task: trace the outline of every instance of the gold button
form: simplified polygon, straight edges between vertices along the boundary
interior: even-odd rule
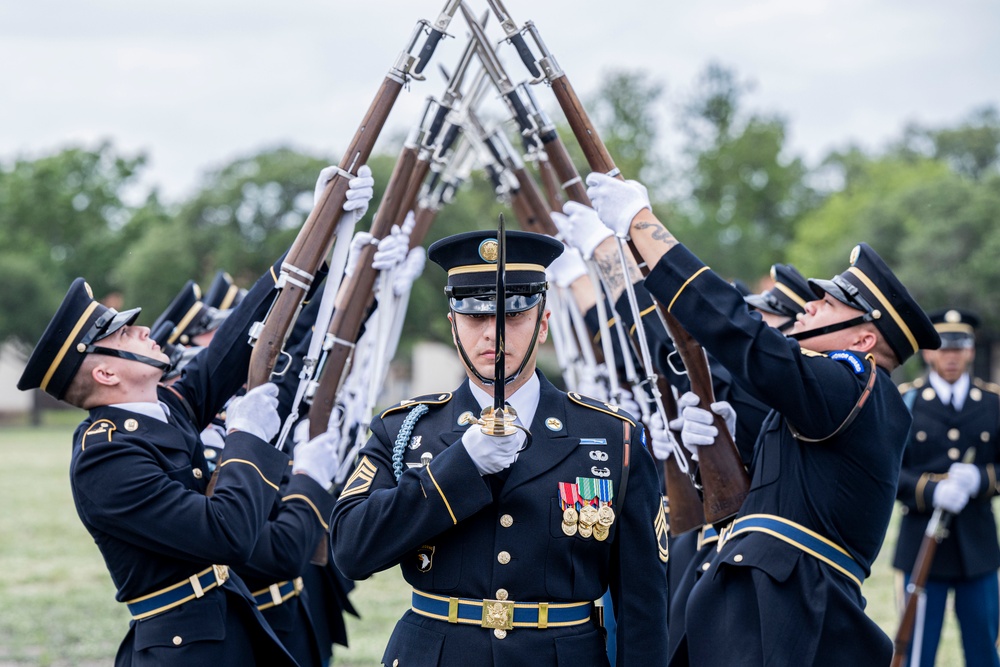
[[[947,435],[948,439],[952,441],[957,441],[960,437],[960,432],[958,428],[953,428],[948,430]]]
[[[987,431],[983,431],[980,437],[982,442],[989,442],[990,438],[990,433]]]
[[[953,447],[949,449],[947,453],[949,458],[954,461],[959,459],[960,453],[958,449]]]
[[[497,600],[504,601],[508,599],[508,591],[503,588],[497,589],[496,596],[495,596]]]
[[[927,436],[926,432],[921,430],[917,432],[915,437],[918,442],[922,442],[926,441],[927,437]]]
[[[710,569],[711,563],[709,562],[705,562],[701,567],[702,571],[706,571]]]
[[[500,523],[503,527],[508,528],[512,526],[514,522],[512,516],[508,514],[503,514],[500,519]]]
[[[921,396],[923,400],[928,401],[932,400],[936,397],[936,393],[933,388],[927,387],[922,391]]]
[[[193,472],[193,476],[197,479],[202,479],[203,475],[202,469],[198,468],[194,468]]]
[[[737,554],[733,557],[733,561],[737,563],[742,562],[743,558],[743,554]]]
[[[982,398],[982,392],[977,388],[973,387],[969,392],[969,397],[974,401],[980,401]]]
[[[507,631],[502,629],[495,629],[494,634],[496,638],[501,640],[507,637]]]
[[[399,663],[399,661],[398,659],[394,659],[392,665],[392,667],[398,667]]]
[[[509,563],[511,559],[510,554],[506,551],[500,551],[497,557],[499,563],[504,565]]]
[[[181,636],[174,636],[172,640],[172,642],[175,646],[179,646],[182,642],[183,641]]]

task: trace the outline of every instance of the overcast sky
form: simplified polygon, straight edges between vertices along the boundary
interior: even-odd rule
[[[158,3],[130,0],[34,0],[27,2],[8,0],[0,4],[0,159],[7,166],[17,156],[35,157],[74,144],[90,145],[110,138],[121,151],[144,151],[151,157],[145,182],[158,185],[169,200],[183,197],[193,189],[204,172],[261,149],[283,144],[319,154],[335,155],[346,145],[418,18],[435,19],[445,0],[270,0],[174,0]],[[708,62],[720,62],[757,84],[747,102],[753,109],[783,114],[789,121],[792,150],[811,161],[852,141],[874,149],[897,136],[907,121],[936,126],[956,124],[975,108],[1000,103],[1000,4],[995,0],[717,0],[687,3],[646,0],[505,0],[515,21],[533,20],[580,94],[593,92],[602,73],[613,68],[645,68],[667,85],[668,94],[684,94]],[[425,96],[439,95],[444,85],[435,71],[402,94],[388,124],[397,134],[415,122]],[[457,36],[438,51],[434,61],[453,67],[467,32],[459,15],[448,31]],[[508,46],[501,52],[513,76],[526,74]],[[485,0],[468,0],[478,13],[486,8]],[[499,28],[492,18],[487,32],[499,39]]]

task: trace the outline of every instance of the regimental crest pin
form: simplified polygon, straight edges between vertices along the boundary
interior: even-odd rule
[[[416,555],[418,560],[418,564],[417,566],[420,572],[426,572],[430,571],[433,565],[433,558],[435,550],[435,547],[431,545],[424,545],[417,549]]]
[[[130,418],[125,421],[123,425],[125,430],[131,432],[136,431],[139,427],[138,421],[134,419]]]
[[[410,442],[408,446],[410,450],[415,450],[421,447],[422,441],[422,435],[416,435],[412,437]]]
[[[552,431],[558,431],[562,429],[562,421],[555,417],[550,417],[546,419],[545,424],[548,429]]]

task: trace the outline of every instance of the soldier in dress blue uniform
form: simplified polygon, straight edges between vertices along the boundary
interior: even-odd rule
[[[774,286],[760,293],[745,295],[744,300],[757,311],[765,322],[782,332],[789,330],[793,325],[798,315],[805,312],[805,304],[815,298],[808,282],[793,265],[777,263],[771,266],[770,275]]]
[[[932,510],[938,506],[953,513],[948,537],[937,546],[926,587],[926,603],[917,611],[923,618],[916,625],[923,633],[914,635],[911,647],[911,664],[927,667],[934,665],[949,589],[955,590],[954,607],[960,626],[967,666],[1000,666],[996,645],[1000,611],[997,570],[1000,565],[1000,548],[991,501],[998,494],[997,466],[1000,461],[1000,387],[973,377],[970,371],[975,353],[974,331],[979,319],[967,311],[949,309],[930,314],[943,342],[939,350],[922,352],[929,373],[899,389],[914,418],[904,455],[897,497],[904,507],[893,565],[909,579]],[[964,461],[968,451],[976,450],[973,462]]]
[[[890,662],[890,639],[865,614],[861,586],[880,548],[890,518],[910,417],[888,373],[919,349],[937,348],[940,339],[927,316],[873,249],[861,243],[852,251],[849,268],[831,280],[811,281],[818,300],[809,302],[787,338],[752,314],[738,292],[696,258],[652,214],[644,188],[597,173],[588,175],[588,193],[602,220],[621,237],[630,236],[652,270],[644,282],[648,289],[745,388],[772,408],[755,443],[749,492],[734,522],[720,536],[718,553],[694,586],[686,608],[686,635],[671,664],[714,665],[876,665]]]
[[[250,290],[240,305],[230,313],[207,347],[187,364],[178,380],[169,386],[158,383],[169,361],[146,327],[134,326],[140,308],[119,313],[97,302],[83,278],[76,279],[33,351],[17,387],[23,390],[38,388],[90,413],[75,431],[70,470],[71,487],[78,514],[101,551],[117,590],[116,599],[126,604],[133,618],[116,658],[116,665],[297,665],[257,608],[258,601],[229,566],[286,558],[287,532],[313,531],[312,546],[323,532],[331,503],[316,477],[330,479],[320,459],[329,444],[318,440],[299,447],[295,464],[268,443],[278,431],[277,387],[269,383],[250,391],[228,410],[226,443],[213,493],[208,495],[209,470],[198,435],[245,381],[252,348],[246,343],[250,325],[264,318],[273,300],[281,259]],[[291,469],[292,475],[282,499],[285,509],[280,520],[268,522],[282,478]]]
[[[396,625],[382,660],[387,665],[608,665],[603,631],[593,619],[594,603],[610,586],[617,618],[617,665],[664,664],[666,530],[653,460],[644,446],[643,429],[630,414],[592,399],[559,391],[534,367],[537,348],[548,335],[544,269],[562,250],[562,244],[548,237],[524,232],[507,232],[504,347],[506,394],[520,426],[512,435],[490,436],[475,421],[484,407],[492,409],[494,394],[497,234],[471,231],[433,243],[428,257],[448,271],[449,320],[469,379],[456,390],[405,401],[372,419],[371,436],[335,507],[331,521],[333,556],[346,575],[357,580],[398,564],[413,589],[412,606]]]

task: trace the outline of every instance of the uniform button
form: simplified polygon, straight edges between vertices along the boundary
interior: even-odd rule
[[[500,522],[503,527],[508,528],[512,526],[514,521],[512,516],[508,514],[503,514],[500,519]]]
[[[202,469],[198,468],[194,468],[193,472],[193,476],[197,479],[202,479],[203,475]]]
[[[959,459],[960,453],[958,448],[951,447],[947,452],[949,459],[954,461]]]
[[[982,398],[982,392],[977,388],[973,387],[969,392],[969,397],[974,401],[980,401]]]
[[[509,563],[511,559],[511,555],[506,551],[500,551],[497,557],[499,563],[504,565]]]
[[[989,442],[990,438],[990,433],[987,431],[983,431],[980,437],[982,442]]]
[[[509,595],[507,589],[501,588],[496,591],[496,596],[495,596],[497,600],[503,601],[507,600]]]
[[[174,636],[172,640],[172,643],[176,646],[181,644],[183,640],[181,636]]]
[[[953,428],[948,430],[947,435],[948,439],[952,441],[957,441],[960,437],[960,432],[958,428]]]
[[[702,564],[701,568],[704,572],[710,569],[711,564],[710,562],[706,562]]]
[[[903,505],[902,507],[901,505],[900,511],[902,515],[906,515],[909,513],[909,509],[907,506]]]
[[[398,667],[399,663],[399,661],[398,659],[394,659],[392,665],[392,667]]]
[[[936,396],[936,393],[933,388],[928,387],[924,389],[921,395],[924,400],[927,401],[933,400]]]
[[[506,638],[507,634],[506,630],[502,629],[495,629],[494,634],[496,638],[501,640],[505,638]]]
[[[918,442],[922,442],[926,441],[927,437],[927,436],[926,432],[921,430],[917,432],[915,437]]]
[[[743,561],[743,555],[741,554],[736,554],[733,558],[734,562],[738,563]]]

